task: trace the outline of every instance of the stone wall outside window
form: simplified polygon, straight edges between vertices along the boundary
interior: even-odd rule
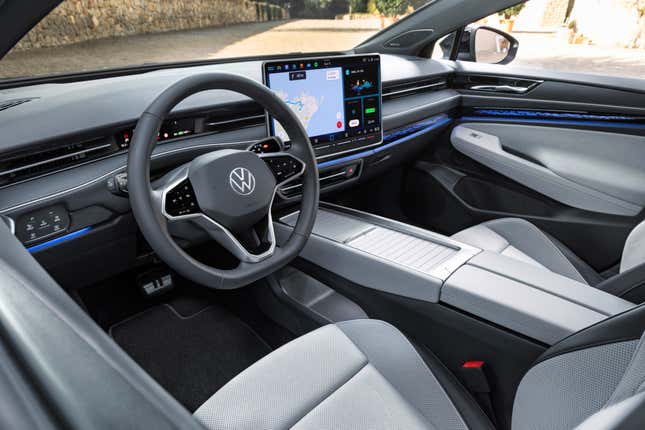
[[[245,0],[65,0],[22,39],[14,49],[18,51],[36,48],[60,46],[97,39],[130,35],[210,27],[241,23],[288,19],[288,11],[278,6],[265,3]]]

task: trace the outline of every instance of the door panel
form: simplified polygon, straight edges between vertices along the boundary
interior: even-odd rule
[[[645,80],[612,78],[568,73],[564,74],[503,66],[456,63],[454,84],[462,96],[461,110],[456,117],[453,130],[443,136],[408,173],[404,188],[403,207],[406,214],[413,222],[449,234],[483,221],[503,217],[520,217],[532,222],[561,241],[599,272],[619,263],[625,238],[645,213]],[[483,76],[492,83],[531,80],[539,82],[524,94],[513,94],[484,90],[472,90],[473,82],[480,82]],[[474,132],[482,137],[470,136]]]
[[[645,137],[593,131],[528,125],[491,123],[464,123],[454,128],[451,138],[452,145],[460,152],[498,172],[528,187],[560,202],[581,209],[610,214],[636,216],[645,206],[645,158]]]

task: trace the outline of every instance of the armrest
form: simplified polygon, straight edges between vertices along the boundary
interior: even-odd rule
[[[635,306],[634,304],[592,287],[529,264],[494,253],[482,252],[473,258],[449,277],[441,290],[440,301],[532,338],[550,345],[575,332]]]

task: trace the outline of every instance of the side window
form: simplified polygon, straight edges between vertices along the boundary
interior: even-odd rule
[[[617,76],[645,78],[645,0],[530,0],[484,18],[467,26],[464,36],[469,42],[460,47],[459,60],[504,64],[512,62],[513,66],[523,66],[568,72],[589,73]]]

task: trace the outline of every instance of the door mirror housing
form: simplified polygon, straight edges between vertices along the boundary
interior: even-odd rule
[[[459,42],[457,60],[475,62],[494,64],[508,64],[515,58],[520,43],[514,38],[508,34],[502,31],[491,27],[483,26],[477,27],[469,24],[464,30],[460,41]],[[451,50],[456,32],[440,41],[440,46],[444,59],[449,59]]]
[[[515,58],[520,43],[514,38],[508,34],[500,30],[490,27],[482,26],[471,30],[469,36],[469,48],[472,61],[491,64],[508,64]]]

